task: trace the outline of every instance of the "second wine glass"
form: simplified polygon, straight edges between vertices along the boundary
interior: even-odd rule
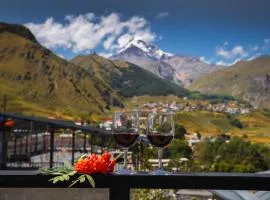
[[[113,125],[113,135],[116,142],[119,145],[124,149],[124,165],[123,169],[116,172],[116,173],[123,174],[131,174],[136,172],[133,172],[127,168],[128,162],[127,156],[128,152],[128,148],[133,145],[136,141],[139,135],[138,131],[139,127],[139,121],[138,112],[118,112],[114,114]]]
[[[158,148],[158,160],[159,166],[158,170],[153,171],[152,174],[159,175],[164,175],[169,174],[171,173],[163,170],[162,161],[163,148],[169,144],[172,140],[174,136],[174,126],[173,113],[149,113],[148,118],[147,136],[149,143]]]

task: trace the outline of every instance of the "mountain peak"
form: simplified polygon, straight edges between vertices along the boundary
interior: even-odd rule
[[[11,24],[5,23],[0,21],[0,33],[5,32],[9,32],[17,35],[27,39],[35,43],[38,43],[35,37],[31,32],[29,29],[22,25],[18,24]]]
[[[191,56],[180,56],[171,54],[160,49],[156,46],[148,43],[142,40],[137,40],[131,39],[121,50],[119,54],[114,55],[109,59],[114,60],[124,60],[137,65],[153,73],[162,78],[170,81],[180,85],[187,85],[200,76],[213,70],[217,67],[216,66],[208,64],[202,61],[197,57]]]
[[[128,48],[136,47],[143,51],[147,56],[148,57],[155,58],[153,59],[159,60],[165,57],[169,57],[173,56],[173,54],[166,52],[160,49],[156,46],[152,44],[150,44],[142,40],[135,40],[133,37],[120,51],[119,53],[122,53],[128,50],[130,49]]]

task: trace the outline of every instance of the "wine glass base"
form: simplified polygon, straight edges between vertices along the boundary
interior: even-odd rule
[[[132,171],[128,169],[121,169],[116,171],[113,173],[118,174],[123,174],[130,175],[138,173],[136,171]]]
[[[168,171],[162,170],[158,169],[160,170],[155,170],[150,173],[152,175],[171,175],[172,173]]]

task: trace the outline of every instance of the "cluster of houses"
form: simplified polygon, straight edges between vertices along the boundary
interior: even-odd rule
[[[167,112],[190,111],[194,111],[203,110],[213,112],[225,113],[232,114],[248,114],[251,112],[251,108],[249,108],[242,104],[237,104],[236,102],[226,103],[210,104],[212,103],[205,104],[199,103],[201,102],[195,103],[178,103],[174,102],[170,103],[162,102],[150,102],[142,105],[141,109],[144,110],[151,112]]]

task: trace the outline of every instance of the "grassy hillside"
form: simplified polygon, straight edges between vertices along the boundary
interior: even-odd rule
[[[216,135],[226,133],[232,135],[236,135],[242,137],[248,137],[248,139],[254,142],[261,142],[266,143],[270,142],[270,117],[259,111],[254,112],[248,115],[241,115],[234,117],[239,120],[244,126],[244,128],[240,129],[234,126],[230,123],[230,119],[226,115],[218,113],[214,113],[203,111],[194,111],[192,112],[181,112],[176,115],[176,122],[183,125],[187,130],[189,132],[198,132],[204,135]]]
[[[253,106],[257,107],[261,107],[270,108],[270,56],[264,56],[251,61],[242,61],[237,63],[229,68],[217,70],[197,80],[190,85],[189,89],[193,90],[197,90],[205,93],[216,94],[226,94],[234,96],[250,102]]]
[[[160,78],[153,74],[133,64],[127,62],[121,61],[111,61],[99,56],[95,55],[89,55],[87,56],[79,56],[73,59],[72,62],[85,68],[88,72],[93,74],[97,77],[101,78],[106,83],[112,86],[116,90],[124,97],[128,97],[144,95],[156,96],[163,95],[171,95],[184,96],[190,94],[187,90],[177,85],[165,80]]]
[[[7,94],[12,100],[9,102],[16,105],[10,106],[9,110],[24,113],[29,113],[41,115],[53,114],[72,115],[78,116],[104,112],[105,109],[112,105],[121,105],[122,98],[107,84],[104,84],[99,78],[91,75],[83,68],[70,63],[56,56],[52,52],[38,44],[34,38],[30,34],[29,30],[19,25],[4,25],[0,24],[0,89],[1,87],[0,95]]]

